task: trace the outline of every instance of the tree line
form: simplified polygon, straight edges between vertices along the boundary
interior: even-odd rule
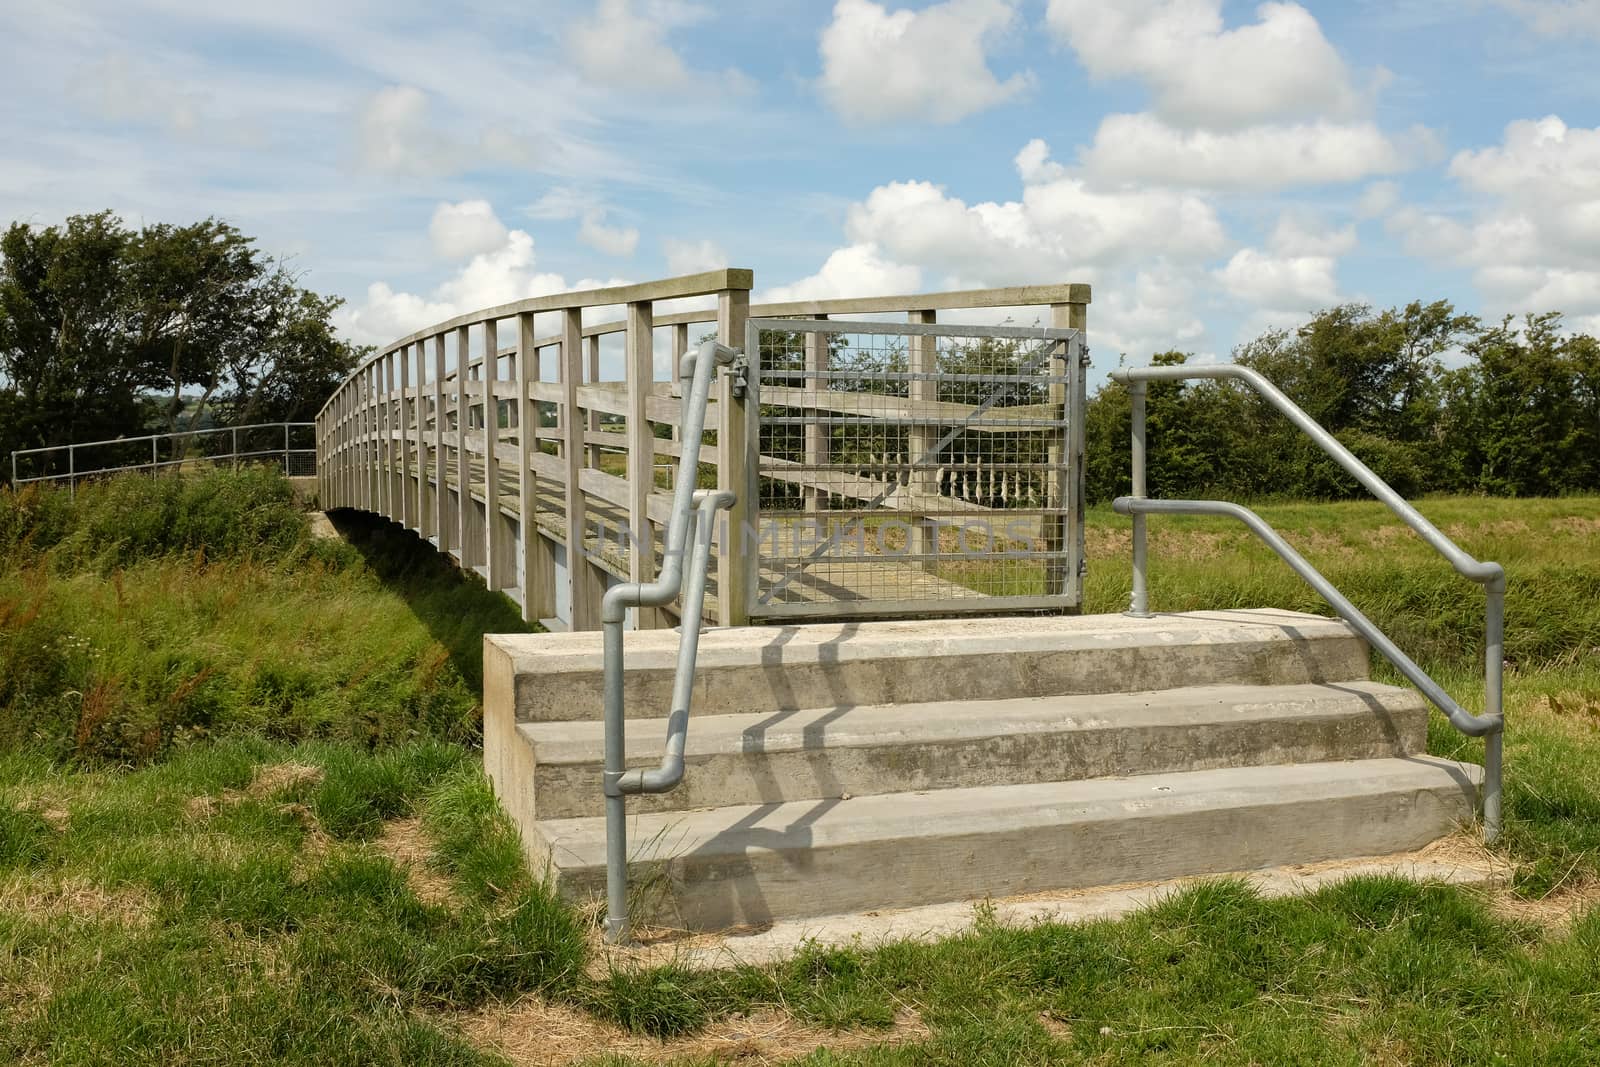
[[[1558,312],[1485,323],[1441,300],[1375,312],[1368,304],[1347,304],[1324,310],[1298,329],[1270,331],[1234,350],[1233,360],[1262,373],[1404,496],[1439,492],[1512,496],[1543,496],[1600,491],[1600,342],[1590,335],[1565,333]],[[1366,494],[1315,445],[1250,389],[1237,382],[1151,383],[1147,400],[1148,485],[1151,496],[1246,500],[1267,498],[1336,499]],[[1129,491],[1130,399],[1124,386],[1108,381],[1089,400],[1085,418],[1087,498],[1101,502]],[[1167,351],[1152,358],[1156,364],[1184,363],[1190,355]]]
[[[42,227],[13,222],[0,239],[0,456],[18,449],[220,425],[309,420],[364,353],[336,335],[329,318],[343,301],[302,288],[295,274],[229,223],[212,218],[187,225],[156,223],[133,229],[109,210]]]

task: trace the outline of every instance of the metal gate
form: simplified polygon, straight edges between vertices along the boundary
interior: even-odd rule
[[[752,621],[799,617],[918,616],[978,612],[1074,610],[1081,605],[1084,371],[1087,358],[1082,331],[1070,329],[884,323],[813,319],[750,319],[747,332],[750,500],[755,501],[744,547]]]

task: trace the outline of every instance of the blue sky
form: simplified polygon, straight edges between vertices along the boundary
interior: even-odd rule
[[[339,326],[357,341],[379,343],[464,309],[558,289],[732,265],[755,269],[758,299],[1082,280],[1096,287],[1089,328],[1098,366],[1175,347],[1218,358],[1260,331],[1345,299],[1386,305],[1442,297],[1483,316],[1561,309],[1574,329],[1600,330],[1600,0],[1495,0],[1237,4],[1209,0],[995,0],[696,3],[688,0],[426,4],[369,0],[57,0],[0,7],[6,134],[0,147],[0,217],[42,224],[109,206],[134,222],[222,216],[290,260],[308,286],[347,298]]]

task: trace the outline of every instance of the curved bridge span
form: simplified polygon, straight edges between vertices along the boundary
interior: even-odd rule
[[[707,409],[697,486],[731,492],[736,502],[714,534],[706,617],[722,626],[778,618],[1076,608],[1081,562],[1081,415],[1088,286],[1075,284],[751,305],[752,272],[728,269],[643,284],[538,297],[456,316],[386,345],[358,367],[330,398],[316,419],[318,489],[324,507],[361,509],[401,523],[520,604],[525,618],[554,628],[597,629],[602,594],[617,581],[647,581],[660,571],[683,422],[675,370],[692,347],[711,335],[744,355],[716,379]],[[635,610],[630,624],[643,628],[674,624],[675,606]]]

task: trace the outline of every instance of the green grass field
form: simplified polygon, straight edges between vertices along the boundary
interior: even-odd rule
[[[1600,1061],[1600,499],[1425,501],[1422,508],[1471,552],[1508,567],[1507,831],[1499,848],[1518,864],[1514,890],[1497,894],[1362,878],[1298,900],[1262,900],[1237,883],[1202,884],[1122,922],[1006,928],[982,917],[970,933],[938,944],[899,943],[870,951],[812,949],[781,965],[711,972],[608,964],[596,953],[592,915],[575,913],[531,877],[478,767],[479,635],[521,628],[512,607],[391,528],[350,522],[345,543],[313,541],[280,480],[250,473],[167,483],[117,482],[67,501],[51,494],[0,495],[0,1063],[643,1063],[776,1062],[873,1065],[1109,1063],[1584,1064]],[[1373,505],[1264,506],[1261,512],[1471,707],[1481,701],[1481,595]],[[1277,559],[1221,520],[1152,520],[1152,604],[1160,610],[1268,605],[1321,610]],[[1120,610],[1128,593],[1126,523],[1099,510],[1090,515],[1088,609]],[[1476,757],[1436,716],[1433,751]]]

